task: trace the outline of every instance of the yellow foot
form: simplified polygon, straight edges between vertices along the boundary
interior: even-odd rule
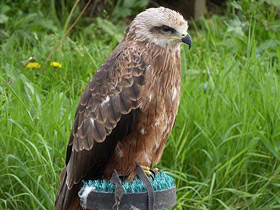
[[[160,170],[157,168],[153,168],[155,169],[150,169],[156,174],[160,173]]]
[[[140,165],[140,166],[147,176],[152,176],[153,174],[150,170],[150,168],[149,167]]]
[[[161,172],[160,171],[158,168],[156,168],[152,169],[146,166],[144,166],[140,165],[140,166],[145,173],[148,177],[152,177],[153,180],[155,176],[155,175]]]

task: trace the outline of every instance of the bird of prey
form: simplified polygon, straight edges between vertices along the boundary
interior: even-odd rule
[[[159,162],[165,146],[166,141],[172,129],[177,113],[180,98],[181,88],[180,42],[187,43],[191,48],[191,38],[187,32],[188,23],[179,13],[167,8],[160,7],[158,8],[151,8],[137,15],[125,32],[123,40],[94,75],[85,90],[77,107],[71,135],[67,146],[66,163],[60,177],[60,183],[55,204],[56,210],[79,209],[79,201],[78,192],[81,186],[81,180],[110,179],[114,169],[122,176],[128,176],[129,181],[134,178],[137,165],[151,167]]]

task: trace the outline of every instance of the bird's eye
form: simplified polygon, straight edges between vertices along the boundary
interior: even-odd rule
[[[169,32],[173,33],[175,31],[172,27],[165,25],[164,24],[161,28],[163,32]]]

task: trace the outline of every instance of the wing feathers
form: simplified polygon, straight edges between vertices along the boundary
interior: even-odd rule
[[[125,115],[126,114],[129,113],[130,109],[130,104],[128,100],[126,100],[126,95],[125,91],[124,91],[120,93],[120,103],[121,109]]]
[[[68,150],[73,152],[67,152],[67,182],[70,188],[75,183],[79,182],[86,172],[86,168],[91,167],[97,167],[96,164],[103,160],[99,159],[105,155],[97,152],[96,148],[105,145],[110,144],[108,136],[113,133],[115,128],[120,121],[121,117],[126,115],[137,109],[140,105],[143,85],[145,84],[145,71],[148,66],[147,57],[145,52],[138,52],[139,48],[128,47],[122,51],[115,52],[100,68],[95,74],[85,91],[78,106],[72,130],[73,135],[70,137]],[[129,118],[130,122],[122,122],[122,125],[117,126],[121,128],[120,135],[123,139],[130,131],[136,121],[136,114],[132,114]],[[72,164],[79,164],[86,159],[90,162],[83,163],[75,170]],[[95,154],[90,154],[94,151]]]

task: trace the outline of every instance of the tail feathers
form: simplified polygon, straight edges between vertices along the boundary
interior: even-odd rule
[[[70,189],[68,189],[66,182],[66,178],[67,174],[66,172],[66,168],[64,168],[60,176],[60,186],[58,190],[57,195],[55,202],[55,210],[71,210],[69,209],[75,210],[82,209],[79,204],[79,200],[80,200],[78,196],[78,192],[80,188],[80,184],[75,185]]]

